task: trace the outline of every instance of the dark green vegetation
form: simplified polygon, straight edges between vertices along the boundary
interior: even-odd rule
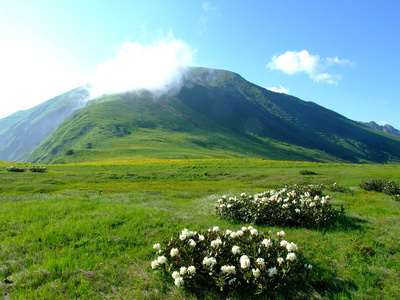
[[[29,170],[32,172],[44,172],[46,171],[46,167],[40,166],[32,166],[34,167],[30,167]]]
[[[7,167],[7,171],[12,172],[25,172],[25,168],[12,166],[8,166],[10,167]]]
[[[244,192],[249,195],[290,184],[323,184],[331,189],[327,191],[335,205],[345,205],[346,218],[330,227],[315,229],[256,226],[261,231],[285,231],[288,241],[296,243],[306,260],[313,265],[310,281],[294,292],[301,298],[352,299],[399,299],[400,249],[400,203],[393,200],[389,195],[362,189],[358,186],[363,179],[370,178],[399,182],[399,165],[367,165],[272,161],[252,159],[211,159],[207,160],[140,160],[123,162],[49,165],[45,173],[7,171],[8,163],[0,163],[0,297],[15,299],[197,299],[196,295],[186,293],[156,276],[150,266],[154,256],[153,244],[184,229],[197,230],[218,226],[223,230],[237,230],[250,224],[242,223],[233,224],[219,218],[215,213],[216,200],[223,195],[234,196]],[[300,175],[300,170],[313,170],[317,175]],[[204,296],[209,299],[218,298],[213,291]],[[17,163],[17,167],[27,168],[32,165]]]
[[[306,170],[301,170],[299,173],[302,175],[317,175],[314,171]]]
[[[384,193],[388,195],[393,195],[396,200],[399,200],[400,194],[400,185],[397,183],[393,181],[387,181],[383,179],[365,179],[367,180],[363,180],[360,184],[360,187],[366,190],[370,191],[374,191]]]
[[[64,163],[82,161],[108,161],[138,158],[258,158],[279,160],[366,163],[400,163],[400,138],[371,129],[311,102],[306,102],[292,96],[272,92],[250,83],[238,75],[227,71],[198,68],[191,68],[184,79],[182,89],[176,94],[164,94],[158,97],[147,91],[141,91],[107,95],[88,102],[86,106],[70,117],[60,116],[58,120],[66,120],[59,126],[48,126],[52,121],[53,114],[44,115],[33,109],[10,116],[0,123],[0,127],[5,129],[0,138],[0,149],[8,149],[0,159],[9,160],[22,160],[38,163]],[[67,107],[67,99],[73,102],[74,96],[81,97],[84,90],[75,90],[45,103],[62,100],[61,111]],[[35,123],[48,131],[40,141],[22,133],[35,129]],[[26,145],[35,140],[35,145]],[[22,118],[21,113],[30,115]],[[21,118],[32,123],[22,122]],[[18,148],[19,154],[13,154]]]

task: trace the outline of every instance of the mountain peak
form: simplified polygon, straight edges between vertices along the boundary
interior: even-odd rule
[[[398,136],[400,136],[400,130],[399,130],[388,124],[382,125],[378,125],[376,122],[372,121],[368,122],[364,122],[360,121],[359,123],[363,124],[364,125],[373,129],[393,135]]]
[[[0,160],[15,159],[41,163],[92,161],[143,158],[204,158],[249,157],[279,160],[299,160],[329,162],[376,163],[400,163],[400,139],[376,133],[341,115],[314,103],[301,100],[295,97],[270,91],[247,81],[238,74],[228,71],[203,68],[189,68],[183,77],[181,88],[174,93],[165,93],[154,96],[151,91],[136,91],[105,95],[91,101],[87,105],[60,117],[59,111],[49,108],[39,114],[36,110],[30,111],[29,119],[48,130],[47,135],[38,137],[34,144],[28,146],[30,128],[31,124],[18,119],[13,127],[1,122],[6,130],[0,131]],[[74,102],[79,93],[78,89],[49,100],[50,105],[60,100]],[[52,127],[45,121],[59,118],[59,125]],[[26,150],[18,156],[9,156],[21,148]]]

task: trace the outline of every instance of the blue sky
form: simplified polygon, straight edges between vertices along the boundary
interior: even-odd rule
[[[171,61],[179,66],[186,64],[234,71],[255,84],[292,95],[307,101],[312,101],[356,121],[375,121],[380,124],[389,124],[400,129],[400,60],[399,56],[400,2],[394,1],[291,0],[237,1],[230,0],[212,1],[155,0],[137,1],[79,0],[57,1],[31,0],[27,1],[16,0],[0,2],[0,117],[4,117],[18,110],[29,108],[100,76],[99,70],[107,74],[117,72],[129,77],[135,74],[121,72],[113,66],[118,62],[125,65],[121,57],[130,57],[128,65],[132,68],[137,64],[159,74],[169,74],[174,70]],[[132,62],[132,56],[141,58]]]

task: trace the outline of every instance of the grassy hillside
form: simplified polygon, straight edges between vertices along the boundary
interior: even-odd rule
[[[147,160],[51,165],[45,173],[22,172],[16,173],[7,171],[8,162],[0,162],[0,245],[0,296],[12,299],[62,299],[69,298],[92,299],[199,299],[198,295],[188,294],[173,285],[171,281],[161,280],[150,267],[150,262],[154,259],[152,245],[185,228],[191,230],[206,229],[218,225],[222,229],[237,230],[250,224],[241,223],[235,224],[219,219],[215,213],[216,199],[222,195],[236,196],[243,192],[252,194],[290,184],[325,184],[327,193],[333,197],[333,203],[345,206],[347,218],[328,228],[312,229],[257,226],[259,230],[285,231],[289,241],[295,242],[313,266],[311,279],[297,290],[299,299],[398,299],[400,295],[398,283],[400,247],[399,240],[400,204],[387,195],[362,190],[358,186],[362,179],[371,178],[399,181],[399,165],[363,165],[276,161],[268,161],[257,159]],[[217,293],[209,292],[204,296],[208,299],[218,299]],[[313,171],[315,175],[300,175],[303,170]],[[332,190],[334,181],[343,189]],[[19,164],[26,167],[30,164]]]
[[[167,95],[156,97],[145,91],[104,96],[94,101],[65,122],[27,158],[27,161],[42,163],[57,162],[101,161],[136,158],[214,158],[247,157],[282,160],[296,160],[342,162],[372,162],[387,163],[400,161],[400,139],[371,130],[338,114],[310,102],[306,102],[291,96],[271,92],[248,82],[235,73],[225,71],[193,68],[186,78],[185,85],[177,95]]]
[[[36,146],[37,146],[57,128],[61,123],[84,105],[88,95],[88,91],[84,88],[78,88],[47,101],[30,109],[17,112],[7,117],[0,119],[0,159],[11,161],[21,161],[25,159]]]
[[[52,136],[48,139],[29,156],[28,161],[43,163],[55,162],[106,161],[118,159],[141,158],[212,158],[245,157],[266,157],[272,159],[282,159],[290,156],[295,160],[313,160],[319,157],[323,157],[323,153],[285,144],[269,139],[262,140],[239,129],[235,122],[229,122],[229,114],[224,113],[227,117],[226,124],[224,119],[215,121],[214,116],[206,117],[204,112],[197,108],[189,107],[178,98],[163,98],[153,99],[151,94],[143,94],[139,96],[133,92],[127,94],[106,96],[95,103],[86,107],[62,124]],[[217,105],[217,109],[224,109]]]

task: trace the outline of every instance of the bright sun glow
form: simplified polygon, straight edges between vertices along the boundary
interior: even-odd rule
[[[4,117],[18,110],[27,109],[43,102],[55,96],[77,87],[85,83],[85,78],[79,78],[71,72],[60,62],[46,55],[36,48],[15,40],[7,41],[7,47],[0,47],[0,75],[2,102],[0,117]]]

